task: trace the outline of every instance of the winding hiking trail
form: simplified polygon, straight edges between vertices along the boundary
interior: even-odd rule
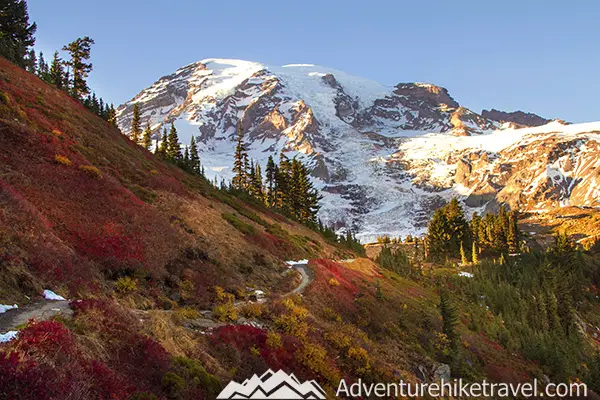
[[[18,308],[12,309],[0,314],[0,335],[16,331],[31,320],[44,321],[52,318],[58,315],[72,316],[73,312],[67,300],[46,300],[48,299],[34,302]],[[301,276],[301,280],[297,287],[291,291],[282,295],[282,297],[286,297],[296,294],[301,294],[311,284],[314,279],[312,272],[308,267],[308,261],[303,260],[298,262],[291,261],[287,262],[290,268],[298,272]],[[213,321],[209,319],[201,319],[198,323],[198,327],[211,328],[227,325],[227,324]],[[235,303],[236,308],[243,305],[248,301],[240,301]],[[211,310],[204,310],[204,313],[211,313]],[[265,302],[269,299],[264,299],[258,302]],[[138,310],[138,313],[144,314],[144,311]]]
[[[301,282],[295,289],[288,293],[283,295],[283,298],[293,294],[299,294],[303,293],[306,288],[311,284],[314,279],[312,275],[312,271],[308,267],[308,262],[304,263],[298,263],[290,264],[292,268],[299,272],[302,278]]]
[[[16,330],[18,327],[22,326],[32,319],[39,321],[47,320],[57,315],[66,315],[71,316],[73,312],[69,305],[69,301],[63,300],[40,300],[15,309],[8,310],[4,313],[0,314],[0,333],[2,333]]]

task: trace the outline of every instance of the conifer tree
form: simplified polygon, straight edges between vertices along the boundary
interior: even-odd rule
[[[38,26],[34,23],[30,25],[26,1],[22,0],[4,0],[0,2],[0,55],[11,61],[22,68],[26,67],[26,57],[30,49],[35,43],[35,33]]]
[[[187,145],[185,145],[185,147],[182,160],[181,161],[181,166],[184,170],[189,171],[190,171],[190,160],[189,149]]]
[[[34,49],[32,47],[28,52],[25,61],[25,69],[29,72],[33,74],[36,74],[38,70],[38,63],[36,54]]]
[[[259,200],[264,201],[263,181],[262,172],[259,162],[255,164],[254,170],[252,174],[252,191],[254,196]]]
[[[50,67],[49,74],[48,78],[50,83],[54,85],[59,89],[63,89],[66,84],[66,78],[64,69],[63,64],[63,60],[59,56],[59,54],[57,50],[53,56]]]
[[[234,175],[232,179],[232,187],[237,190],[244,190],[247,179],[247,170],[246,166],[247,160],[247,154],[245,145],[243,139],[243,135],[242,126],[240,121],[237,128],[237,143],[235,151],[233,169],[232,171]]]
[[[152,131],[149,122],[148,122],[144,131],[142,141],[142,145],[145,149],[150,150],[152,143]]]
[[[190,163],[192,172],[196,173],[197,174],[201,174],[201,163],[199,155],[199,151],[194,136],[192,136],[190,142],[189,150],[190,154]]]
[[[459,336],[457,332],[458,317],[456,308],[452,302],[449,292],[444,288],[440,293],[440,309],[443,321],[443,332],[449,340],[451,352],[454,353],[458,350],[459,342]]]
[[[448,244],[451,238],[448,227],[448,220],[446,214],[442,208],[440,208],[435,210],[434,214],[428,225],[427,240],[427,250],[429,259],[437,262],[444,261],[448,256]]]
[[[167,140],[166,159],[175,162],[179,162],[182,158],[182,154],[178,136],[177,131],[173,122],[172,121],[171,126]]]
[[[133,107],[133,113],[131,130],[131,134],[130,138],[134,143],[139,144],[141,141],[142,130],[141,129],[141,122],[140,115],[139,106],[136,102]]]
[[[162,135],[160,145],[157,145],[156,153],[163,159],[167,159],[168,139],[167,128],[168,127],[164,126]]]
[[[266,202],[267,206],[274,207],[275,203],[275,192],[276,178],[277,168],[275,164],[272,156],[269,156],[266,168],[266,187],[267,185]]]
[[[468,265],[469,262],[468,261],[465,251],[463,243],[461,243],[460,248],[461,264],[464,265]]]
[[[476,242],[474,241],[473,240],[472,247],[472,263],[475,265],[479,264],[478,254]]]
[[[71,67],[72,77],[72,83],[71,92],[73,96],[78,99],[81,99],[90,92],[86,80],[93,67],[91,63],[85,62],[89,60],[91,53],[91,45],[95,44],[94,40],[86,36],[86,37],[76,39],[76,40],[63,47],[63,50],[69,52],[71,59],[66,63]]]
[[[111,103],[107,113],[107,120],[111,125],[116,126],[117,126],[117,122],[116,111],[113,104]]]
[[[291,168],[291,164],[289,160],[282,151],[280,154],[280,159],[275,180],[276,178],[275,207],[285,212],[289,212],[290,184]]]

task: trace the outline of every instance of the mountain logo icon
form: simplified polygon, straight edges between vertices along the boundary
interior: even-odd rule
[[[266,399],[271,400],[316,399],[326,399],[326,394],[319,384],[314,380],[301,383],[292,373],[288,375],[287,373],[281,370],[275,372],[269,370],[260,376],[254,375],[240,384],[234,381],[230,382],[217,397],[217,399]]]

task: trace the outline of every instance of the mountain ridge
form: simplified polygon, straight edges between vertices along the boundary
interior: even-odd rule
[[[202,159],[210,179],[230,179],[238,121],[252,159],[264,165],[268,156],[284,152],[290,157],[300,157],[311,169],[315,184],[324,194],[320,216],[326,222],[339,228],[352,227],[366,242],[381,233],[399,235],[423,233],[427,219],[434,208],[457,196],[473,211],[483,212],[505,203],[513,206],[524,203],[498,195],[504,179],[496,179],[494,169],[483,174],[479,182],[454,178],[456,171],[465,169],[451,147],[440,153],[434,148],[417,160],[407,150],[432,135],[440,135],[438,143],[448,143],[447,137],[463,137],[481,147],[478,138],[504,131],[517,142],[524,136],[512,134],[518,126],[490,119],[462,106],[442,87],[425,83],[403,83],[390,87],[336,70],[309,64],[293,64],[277,67],[242,60],[206,59],[178,69],[175,73],[161,79],[117,109],[119,126],[126,134],[129,130],[134,102],[140,107],[142,122],[149,122],[155,133],[173,121],[185,143],[194,135],[198,140]],[[533,197],[525,209],[533,209],[546,201],[545,208],[559,206],[569,201],[571,188],[547,203],[543,193]],[[515,190],[524,189],[544,174],[541,169],[536,175],[526,178],[531,182],[519,182]],[[502,149],[496,148],[481,156],[495,160]],[[587,198],[582,205],[594,205]],[[433,160],[432,153],[443,162]],[[470,150],[462,146],[461,153]],[[476,146],[470,152],[480,152]],[[547,129],[557,129],[557,124]],[[479,194],[479,201],[472,201]]]

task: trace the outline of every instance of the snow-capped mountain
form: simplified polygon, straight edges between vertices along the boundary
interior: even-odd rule
[[[382,233],[401,235],[423,232],[432,209],[454,196],[460,196],[468,207],[479,211],[505,203],[527,209],[544,209],[564,204],[597,206],[600,193],[599,134],[600,124],[566,125],[556,122],[534,128],[516,129],[528,118],[520,118],[517,125],[497,113],[488,118],[463,107],[450,96],[446,89],[426,83],[403,83],[390,87],[332,69],[306,64],[298,64],[276,67],[242,60],[208,59],[184,67],[162,78],[118,109],[118,123],[124,133],[129,133],[134,103],[139,104],[143,123],[148,122],[156,133],[165,124],[175,123],[181,140],[186,144],[193,134],[200,142],[201,157],[209,178],[230,179],[237,127],[240,120],[251,158],[264,165],[269,155],[285,152],[288,157],[298,157],[311,166],[315,184],[324,194],[320,215],[325,222],[356,228],[364,241]]]

